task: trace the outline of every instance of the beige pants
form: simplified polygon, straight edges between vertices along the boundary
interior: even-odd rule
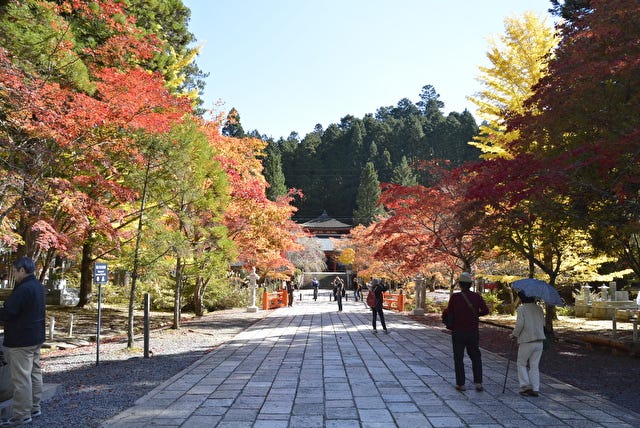
[[[40,353],[41,345],[34,345],[36,346],[13,348],[5,348],[9,355],[10,359],[9,366],[10,364],[11,379],[14,387],[13,402],[13,417],[22,419],[30,416],[32,412],[39,411],[42,393],[42,373],[40,363]]]

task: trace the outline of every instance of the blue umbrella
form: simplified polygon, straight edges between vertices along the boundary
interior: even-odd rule
[[[516,290],[521,291],[528,297],[533,297],[538,298],[550,305],[560,306],[564,306],[564,303],[557,290],[546,282],[535,278],[527,278],[519,280],[512,283],[512,288]]]

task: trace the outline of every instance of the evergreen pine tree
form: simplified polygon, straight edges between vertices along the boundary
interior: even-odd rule
[[[275,201],[277,197],[286,195],[287,191],[287,188],[285,184],[285,178],[282,167],[282,162],[280,153],[278,149],[271,146],[269,146],[266,157],[263,163],[264,169],[263,174],[270,186],[266,189],[266,194],[269,199]]]
[[[409,165],[405,156],[402,156],[401,163],[396,166],[393,170],[391,181],[393,183],[405,186],[414,186],[418,184],[417,178],[413,171]]]
[[[367,162],[361,173],[359,186],[356,199],[357,207],[353,214],[353,219],[355,224],[359,224],[368,225],[372,223],[378,215],[382,213],[382,209],[379,205],[380,187],[376,171],[372,162]]]

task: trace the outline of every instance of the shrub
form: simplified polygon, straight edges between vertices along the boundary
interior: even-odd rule
[[[503,302],[502,301],[498,296],[497,294],[491,293],[484,293],[483,297],[489,309],[490,314],[494,314],[498,313],[499,309]]]

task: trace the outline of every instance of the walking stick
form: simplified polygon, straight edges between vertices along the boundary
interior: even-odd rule
[[[513,353],[513,351],[515,344],[515,340],[514,338],[511,342],[507,356],[507,366],[505,376],[502,393],[504,393],[506,388],[506,386],[509,370],[510,362],[510,358]]]

